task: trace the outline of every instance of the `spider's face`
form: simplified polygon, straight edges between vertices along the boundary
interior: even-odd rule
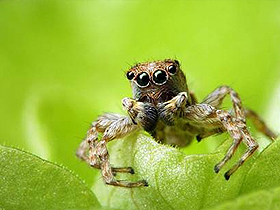
[[[144,102],[148,102],[156,104],[159,102],[163,102],[169,100],[180,92],[185,91],[187,89],[185,76],[180,68],[179,62],[177,60],[165,59],[167,60],[142,63],[138,64],[133,67],[127,72],[126,76],[131,82],[132,87],[133,91],[133,95],[134,99]]]

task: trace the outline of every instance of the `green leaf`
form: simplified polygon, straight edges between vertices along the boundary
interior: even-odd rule
[[[27,209],[31,210],[48,209],[98,209],[100,206],[94,194],[85,185],[80,179],[66,169],[37,157],[31,154],[18,150],[18,149],[0,146],[0,208],[7,209]]]
[[[242,206],[244,201],[240,196],[260,196],[263,191],[253,195],[247,194],[252,191],[266,189],[272,187],[276,176],[278,176],[280,168],[279,141],[277,141],[271,145],[260,155],[256,154],[252,157],[227,181],[223,177],[224,172],[229,169],[245,150],[244,146],[235,154],[233,160],[231,160],[219,174],[215,174],[213,170],[214,165],[223,157],[231,142],[231,140],[226,141],[211,154],[187,155],[178,149],[156,143],[153,139],[145,135],[131,136],[124,140],[120,140],[111,145],[110,150],[112,164],[115,166],[131,166],[135,169],[136,175],[119,175],[118,179],[135,180],[144,179],[148,181],[150,187],[142,188],[126,189],[115,187],[105,185],[99,175],[93,189],[102,205],[118,208],[127,209],[201,209],[214,207],[235,199],[239,202],[237,206]],[[273,197],[276,202],[280,202],[280,193],[279,196]],[[257,206],[259,199],[256,198],[256,203],[250,203],[251,206]],[[267,160],[273,165],[273,169],[268,165]],[[269,196],[271,192],[263,192]],[[277,178],[276,183],[280,183],[279,178]],[[236,209],[233,205],[232,209]],[[251,187],[252,190],[247,190]]]
[[[246,210],[250,209],[259,210],[275,210],[280,209],[280,198],[279,200],[280,192],[280,188],[278,187],[279,188],[264,191],[264,190],[257,191],[244,196],[241,196],[236,199],[232,200],[233,201],[226,202],[213,208],[207,209],[210,210],[222,210],[226,209],[237,210]]]
[[[88,183],[92,183],[93,176],[97,170],[93,170],[84,163],[79,162],[73,154],[89,126],[86,122],[94,121],[97,115],[103,112],[119,112],[121,108],[121,99],[132,94],[122,72],[130,67],[126,62],[142,61],[177,57],[180,61],[188,79],[190,88],[201,99],[219,84],[230,84],[244,100],[244,104],[260,113],[270,109],[275,120],[270,121],[275,127],[278,118],[276,109],[265,108],[268,100],[274,98],[275,106],[279,107],[279,91],[272,96],[272,89],[279,84],[279,59],[280,33],[279,21],[280,1],[151,1],[148,6],[146,0],[132,1],[69,1],[52,1],[0,1],[0,23],[1,27],[0,40],[0,93],[2,101],[0,105],[0,143],[23,148],[49,160],[61,163],[77,173]],[[99,175],[100,191],[97,183],[94,189],[103,203],[128,209],[136,207],[139,202],[154,209],[153,204],[158,202],[160,207],[172,202],[168,207],[200,204],[206,208],[253,192],[270,188],[278,177],[271,171],[259,173],[265,166],[255,164],[252,158],[242,168],[229,182],[225,182],[221,174],[217,175],[213,174],[213,166],[224,154],[226,147],[221,147],[212,155],[187,156],[173,149],[151,145],[146,151],[167,155],[166,159],[174,162],[166,163],[164,157],[160,157],[161,165],[153,160],[157,161],[156,153],[145,155],[135,150],[144,148],[146,141],[142,140],[136,144],[135,140],[129,139],[123,145],[122,140],[111,149],[120,149],[125,151],[112,153],[111,160],[116,165],[138,165],[144,162],[134,160],[135,157],[145,157],[150,163],[141,167],[135,176],[121,177],[128,179],[150,179],[151,185],[149,193],[145,198],[149,195],[155,200],[147,203],[138,201],[141,197],[138,189],[122,190],[124,195],[118,193],[120,189],[104,186]],[[205,153],[209,146],[216,148],[217,139],[206,139],[209,144],[199,143],[196,148],[190,147],[183,150],[193,154]],[[181,189],[174,189],[174,194],[166,195],[171,189],[167,190],[162,199],[158,193],[163,188],[173,187],[173,180],[163,179],[166,183],[152,182],[162,178],[153,176],[166,176],[167,173]],[[185,182],[192,179],[186,175],[192,166],[197,171],[191,173],[194,182],[200,179],[198,183],[188,184],[178,184],[170,172],[176,171],[176,164],[178,170],[185,169],[177,175]],[[136,194],[135,202],[130,199],[130,192]],[[194,163],[205,164],[204,168],[191,164],[192,159]],[[135,155],[125,156],[126,151],[134,151]],[[171,167],[165,172],[160,171],[165,167]],[[135,144],[135,149],[125,150]],[[278,159],[268,160],[276,164]],[[125,202],[116,201],[118,197]],[[176,201],[176,192],[180,195]],[[110,196],[108,189],[113,189]],[[195,189],[184,189],[191,186]],[[231,162],[225,168],[230,168]]]
[[[247,175],[243,185],[241,189],[241,194],[245,194],[258,190],[268,190],[272,188],[279,187],[280,187],[280,175],[279,177],[280,171],[280,144],[279,140],[270,145],[270,146],[266,148],[256,160],[249,171]]]

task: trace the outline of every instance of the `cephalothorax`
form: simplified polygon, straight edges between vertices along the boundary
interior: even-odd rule
[[[233,167],[225,173],[225,178],[229,179],[232,174],[244,163],[247,158],[251,156],[258,147],[258,144],[250,134],[246,125],[246,118],[250,118],[258,130],[273,140],[277,137],[265,124],[263,120],[254,112],[243,108],[239,96],[234,90],[227,86],[221,86],[208,95],[202,102],[198,103],[193,93],[188,90],[185,76],[177,60],[168,59],[154,62],[141,63],[134,66],[128,71],[126,75],[131,84],[133,92],[133,98],[124,98],[121,103],[129,116],[123,116],[116,114],[105,114],[99,117],[92,125],[87,134],[86,139],[81,143],[76,155],[85,161],[93,167],[101,169],[102,175],[105,182],[110,185],[125,187],[134,187],[149,186],[145,179],[137,182],[131,182],[120,180],[116,180],[114,175],[118,172],[123,173],[129,173],[133,174],[134,170],[130,167],[123,167],[115,168],[110,166],[108,151],[106,145],[111,140],[123,137],[134,131],[142,129],[148,132],[158,141],[169,144],[183,146],[188,145],[195,136],[198,141],[209,136],[227,131],[233,140],[233,142],[224,157],[213,169],[217,174],[225,164],[232,156],[241,142],[247,146],[247,150]],[[219,108],[226,95],[229,95],[233,105],[233,111],[230,112]],[[98,142],[98,133],[103,133],[102,138]]]

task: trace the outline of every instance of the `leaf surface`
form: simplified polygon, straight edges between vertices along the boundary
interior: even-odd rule
[[[26,152],[21,151],[17,149],[3,146],[0,146],[0,208],[7,209],[27,209],[31,210],[50,209],[98,209],[100,206],[95,196],[79,178],[66,169],[57,165],[44,160]]]
[[[258,206],[260,202],[258,198],[263,195],[268,197],[276,203],[280,201],[280,197],[279,190],[275,189],[278,197],[267,189],[271,188],[273,184],[279,186],[278,177],[275,181],[275,176],[278,176],[280,168],[279,140],[272,144],[264,151],[260,155],[256,154],[252,157],[233,175],[229,181],[224,180],[223,175],[238,159],[245,151],[245,147],[242,146],[232,159],[223,169],[219,174],[215,174],[213,170],[214,165],[222,159],[232,140],[226,141],[211,154],[187,155],[178,149],[156,143],[153,139],[146,135],[140,134],[138,137],[132,136],[114,143],[110,148],[111,159],[114,166],[131,166],[135,169],[136,175],[118,175],[118,179],[135,180],[144,179],[148,181],[150,187],[129,189],[107,186],[103,182],[99,175],[93,189],[102,205],[124,209],[205,209],[225,205],[230,209],[235,209],[239,206],[241,209],[247,197],[252,199],[249,206]],[[233,204],[226,204],[229,202],[233,202]],[[271,163],[267,165],[267,160]]]

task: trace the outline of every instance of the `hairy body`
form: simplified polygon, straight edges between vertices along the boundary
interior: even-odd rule
[[[240,159],[230,170],[225,173],[225,178],[229,179],[232,174],[251,156],[258,147],[257,143],[248,131],[246,124],[246,118],[251,118],[257,129],[272,140],[276,139],[276,135],[269,129],[261,118],[252,110],[244,109],[238,95],[234,90],[227,86],[221,86],[208,95],[202,102],[198,103],[193,93],[189,91],[185,76],[177,60],[168,59],[161,61],[157,61],[137,64],[127,72],[127,78],[130,80],[133,93],[133,98],[124,98],[121,103],[129,116],[123,116],[116,114],[106,114],[102,115],[93,123],[87,134],[87,138],[81,143],[77,152],[77,156],[92,166],[101,170],[104,181],[108,184],[123,187],[134,187],[149,186],[145,179],[137,182],[131,182],[115,179],[115,173],[135,173],[131,167],[126,167],[114,168],[110,166],[108,151],[106,145],[111,140],[123,137],[134,131],[143,129],[148,132],[159,142],[180,146],[186,146],[195,138],[199,141],[211,135],[228,132],[233,141],[224,158],[213,168],[217,174],[225,164],[232,156],[242,141],[247,147],[247,149]],[[230,96],[233,106],[233,112],[220,109],[220,106],[227,95]],[[98,133],[103,133],[102,139],[98,140]]]

